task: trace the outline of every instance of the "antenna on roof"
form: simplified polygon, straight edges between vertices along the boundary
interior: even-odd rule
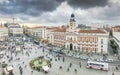
[[[18,19],[13,17],[12,20],[13,18],[13,23],[14,23],[16,22],[14,21]]]

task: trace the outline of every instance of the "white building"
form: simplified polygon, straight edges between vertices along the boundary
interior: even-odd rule
[[[10,34],[15,35],[23,35],[23,28],[21,27],[19,26],[21,25],[15,24],[11,25],[9,25],[8,28]]]
[[[120,50],[120,26],[116,26],[112,28],[113,38],[119,47]]]
[[[120,60],[120,25],[118,26],[114,26],[112,29],[113,36],[113,40],[117,43],[118,47],[118,57]]]
[[[35,27],[26,27],[25,30],[25,34],[32,37],[33,38],[37,40],[43,40],[47,39],[47,32],[46,34],[47,30],[46,32],[46,27],[42,26],[37,26]]]
[[[0,41],[4,41],[7,40],[8,36],[8,28],[4,27],[5,26],[0,26]]]

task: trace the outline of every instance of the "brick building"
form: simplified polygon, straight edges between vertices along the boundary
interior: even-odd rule
[[[49,35],[49,40],[52,40],[49,42],[56,46],[61,47],[65,46],[66,49],[73,50],[79,50],[85,52],[91,52],[100,53],[104,53],[104,54],[108,52],[108,41],[109,33],[103,29],[102,28],[100,29],[82,29],[78,28],[78,24],[76,22],[74,14],[72,14],[70,20],[68,24],[69,25],[65,27],[65,26],[55,28],[51,29],[51,33]]]

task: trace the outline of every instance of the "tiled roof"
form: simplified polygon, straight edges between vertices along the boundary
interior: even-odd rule
[[[31,27],[34,28],[45,28],[45,26],[34,26],[36,27]]]
[[[46,29],[49,31],[53,32],[58,29],[60,28],[58,27],[53,27],[51,28],[47,27]]]
[[[120,25],[116,26],[112,27],[114,28],[120,28]]]
[[[65,26],[62,26],[58,27],[47,27],[46,29],[51,31],[54,32],[66,32],[66,27]]]
[[[49,30],[53,30],[58,28],[60,27],[51,27],[53,28],[48,27],[45,29]]]
[[[79,33],[106,33],[106,31],[102,30],[80,30]]]
[[[4,26],[0,26],[0,28],[4,28]]]
[[[66,28],[57,28],[59,29],[56,29],[52,32],[66,32]]]
[[[20,26],[18,25],[13,25],[9,26],[9,28],[20,28]]]
[[[113,28],[115,32],[120,32],[120,25],[118,26],[114,26]]]

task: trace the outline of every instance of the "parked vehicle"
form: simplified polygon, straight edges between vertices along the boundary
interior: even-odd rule
[[[106,62],[111,63],[113,62],[113,59],[107,59]]]
[[[92,61],[88,61],[87,64],[87,68],[98,69],[108,71],[108,63],[100,62]]]

